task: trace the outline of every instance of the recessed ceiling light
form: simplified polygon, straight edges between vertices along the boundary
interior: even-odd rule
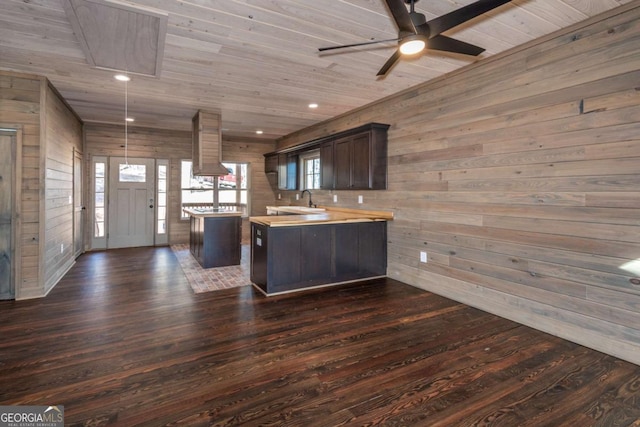
[[[114,76],[115,79],[119,81],[126,82],[131,80],[132,79],[128,76],[123,74],[118,74]]]
[[[312,109],[318,108],[318,104],[316,103],[311,103],[307,106]]]
[[[127,117],[125,120],[128,122],[133,122],[136,120],[132,117]]]
[[[263,134],[263,131],[261,130],[256,130],[256,134]]]

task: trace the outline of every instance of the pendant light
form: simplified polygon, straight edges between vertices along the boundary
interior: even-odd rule
[[[115,79],[119,81],[124,82],[125,88],[124,114],[124,141],[125,139],[124,148],[125,168],[129,168],[128,159],[128,123],[134,120],[128,117],[128,82],[132,79],[126,74],[119,74],[114,76]]]

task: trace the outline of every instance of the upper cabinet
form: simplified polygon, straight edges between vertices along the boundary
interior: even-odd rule
[[[333,190],[371,190],[387,189],[387,131],[390,125],[375,123],[371,123],[366,125],[306,143],[277,152],[265,155],[265,172],[273,173],[275,162],[274,158],[278,157],[277,168],[279,189],[288,190],[294,190],[298,188],[297,162],[300,154],[319,149],[321,173],[320,180],[322,189]]]
[[[278,157],[279,157],[277,153],[267,153],[269,154],[265,154],[265,173],[270,174],[277,174],[278,172],[278,163],[279,165]]]
[[[363,128],[359,128],[356,132],[337,138],[321,146],[321,161],[322,175],[321,180],[323,189],[347,190],[374,189],[372,190],[387,189],[387,133],[388,125],[370,124]]]
[[[228,169],[221,164],[221,150],[222,146],[221,129],[221,114],[199,111],[192,119],[193,126],[192,133],[192,161],[193,175],[219,176],[229,174]]]

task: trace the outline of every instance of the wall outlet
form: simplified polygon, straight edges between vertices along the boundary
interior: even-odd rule
[[[425,251],[421,251],[420,254],[420,262],[425,263],[429,262],[428,261],[427,252]]]
[[[361,204],[363,203],[363,197],[362,195],[358,195],[358,203]]]
[[[296,200],[299,200],[299,196],[300,198],[299,194],[296,193],[296,197],[295,195]]]
[[[73,200],[72,201],[72,197],[70,194],[68,198],[68,203],[71,204],[72,204]]]
[[[336,203],[337,203],[338,199],[337,195],[335,193],[333,196],[333,202]]]
[[[278,193],[277,198],[279,200],[281,200],[281,193]]]
[[[60,249],[61,255],[64,251],[64,244],[62,243],[61,242]]]

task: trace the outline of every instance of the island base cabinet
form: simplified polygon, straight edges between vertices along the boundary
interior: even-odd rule
[[[235,265],[239,265],[241,260],[241,216],[215,217],[199,217],[191,216],[190,223],[190,250],[192,254],[203,268],[208,268]]]
[[[272,294],[318,286],[386,275],[386,221],[360,223],[272,227],[252,222],[251,229],[251,281],[267,294]]]

